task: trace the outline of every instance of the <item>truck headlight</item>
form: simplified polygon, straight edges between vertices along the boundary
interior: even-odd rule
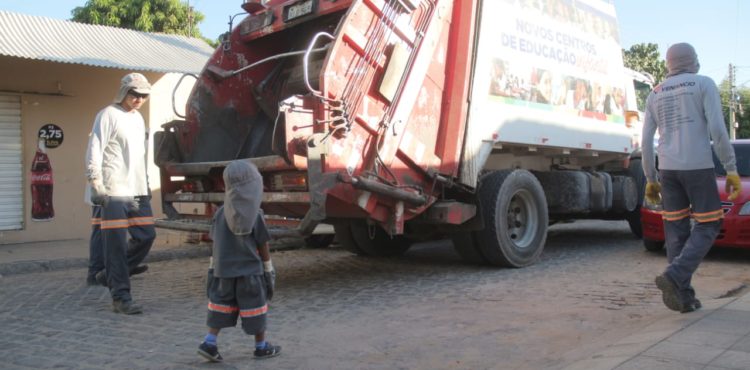
[[[739,212],[739,215],[743,216],[747,216],[750,215],[750,202],[746,202],[742,207]]]

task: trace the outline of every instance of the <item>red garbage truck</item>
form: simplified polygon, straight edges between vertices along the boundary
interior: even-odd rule
[[[634,84],[624,70],[614,7],[610,1],[421,0],[269,0],[243,2],[246,15],[225,37],[200,74],[189,98],[184,119],[167,123],[155,136],[155,161],[160,168],[163,209],[167,218],[157,221],[157,226],[182,230],[207,231],[212,209],[223,201],[222,170],[230,160],[252,161],[263,174],[265,190],[262,206],[271,224],[289,223],[275,234],[309,236],[321,225],[330,225],[340,245],[359,255],[399,255],[417,241],[451,237],[462,258],[480,264],[520,267],[534,263],[542,251],[550,223],[580,218],[622,219],[638,226],[643,180],[631,123],[636,112],[628,110],[628,93]],[[196,215],[181,211],[180,203],[205,203],[206,214]]]

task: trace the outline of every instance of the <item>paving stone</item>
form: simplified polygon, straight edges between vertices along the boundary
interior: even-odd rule
[[[669,337],[668,341],[674,343],[689,344],[699,346],[704,346],[723,349],[729,348],[736,343],[743,337],[739,335],[698,330],[693,327],[689,327]]]
[[[641,350],[699,319],[704,312],[694,315],[667,314],[651,278],[665,263],[664,257],[644,253],[639,241],[632,238],[625,223],[582,232],[573,226],[554,229],[539,263],[520,270],[472,266],[458,259],[449,242],[417,245],[404,256],[393,258],[371,258],[355,256],[337,247],[327,249],[276,251],[272,254],[278,275],[276,297],[270,302],[268,339],[285,347],[282,355],[270,361],[252,361],[253,338],[235,327],[222,330],[219,341],[226,362],[217,366],[205,363],[195,352],[206,331],[206,257],[154,260],[148,272],[132,279],[132,294],[144,308],[144,315],[126,316],[113,313],[107,288],[85,286],[85,267],[4,276],[0,283],[0,359],[12,358],[10,369],[44,369],[75,364],[84,369],[413,369],[559,369],[583,361],[592,368],[618,365],[631,352]],[[717,276],[717,281],[733,278],[750,280],[750,274],[744,266],[728,267],[720,261],[707,261],[699,271]],[[646,360],[671,366],[680,362],[650,357]],[[706,277],[699,276],[696,283],[706,282]],[[738,321],[714,320],[725,324]]]
[[[667,358],[661,358],[645,356],[639,356],[620,365],[615,368],[617,370],[702,370],[705,365],[685,362]]]
[[[750,353],[746,352],[730,351],[726,351],[720,355],[720,356],[710,363],[710,365],[723,368],[730,369],[746,370],[750,369]]]
[[[675,343],[668,341],[664,341],[652,347],[643,353],[646,356],[669,359],[686,362],[701,364],[708,364],[725,350],[709,347],[689,344]]]

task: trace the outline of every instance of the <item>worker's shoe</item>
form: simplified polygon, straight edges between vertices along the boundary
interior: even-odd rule
[[[120,313],[128,315],[138,314],[142,314],[142,308],[131,300],[113,300],[113,311],[116,313]]]
[[[97,272],[95,276],[95,281],[100,285],[106,287],[108,287],[106,274],[105,270],[100,270],[102,271]]]
[[[214,362],[219,362],[223,361],[223,357],[219,354],[217,346],[209,344],[204,341],[199,347],[197,353],[209,361]]]
[[[148,269],[148,265],[144,265],[139,265],[129,270],[129,275],[131,276],[140,274],[146,272]]]
[[[675,282],[665,273],[656,277],[655,280],[656,286],[662,291],[662,300],[666,307],[674,311],[683,312],[684,308],[683,301],[679,293],[680,292]]]
[[[686,303],[683,303],[683,309],[679,312],[683,313],[687,313],[696,311],[702,308],[702,304],[701,303],[697,298],[693,298],[692,300]]]
[[[266,346],[263,348],[256,348],[254,352],[254,358],[259,359],[264,359],[274,357],[280,354],[281,350],[281,346],[272,345],[271,343],[266,343]]]
[[[100,285],[96,278],[96,274],[91,274],[93,275],[88,275],[86,279],[86,285],[89,286],[96,286]]]

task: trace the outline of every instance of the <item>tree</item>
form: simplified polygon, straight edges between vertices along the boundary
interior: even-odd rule
[[[72,10],[72,21],[91,24],[111,26],[124,28],[147,32],[158,32],[202,38],[216,47],[216,41],[209,40],[202,36],[197,25],[204,20],[204,16],[201,12],[195,11],[179,0],[88,0],[85,5]]]
[[[666,74],[666,64],[660,55],[657,44],[649,43],[633,44],[628,51],[623,49],[623,57],[625,66],[634,70],[651,74],[655,79],[654,83],[657,84],[663,80]]]
[[[738,124],[738,127],[736,133],[736,138],[750,138],[750,88],[740,87],[736,89],[735,99],[739,104],[736,106],[738,110],[735,113],[735,118]],[[727,127],[729,130],[730,120],[729,108],[730,104],[730,87],[728,79],[724,79],[718,87],[719,87],[724,115]]]

